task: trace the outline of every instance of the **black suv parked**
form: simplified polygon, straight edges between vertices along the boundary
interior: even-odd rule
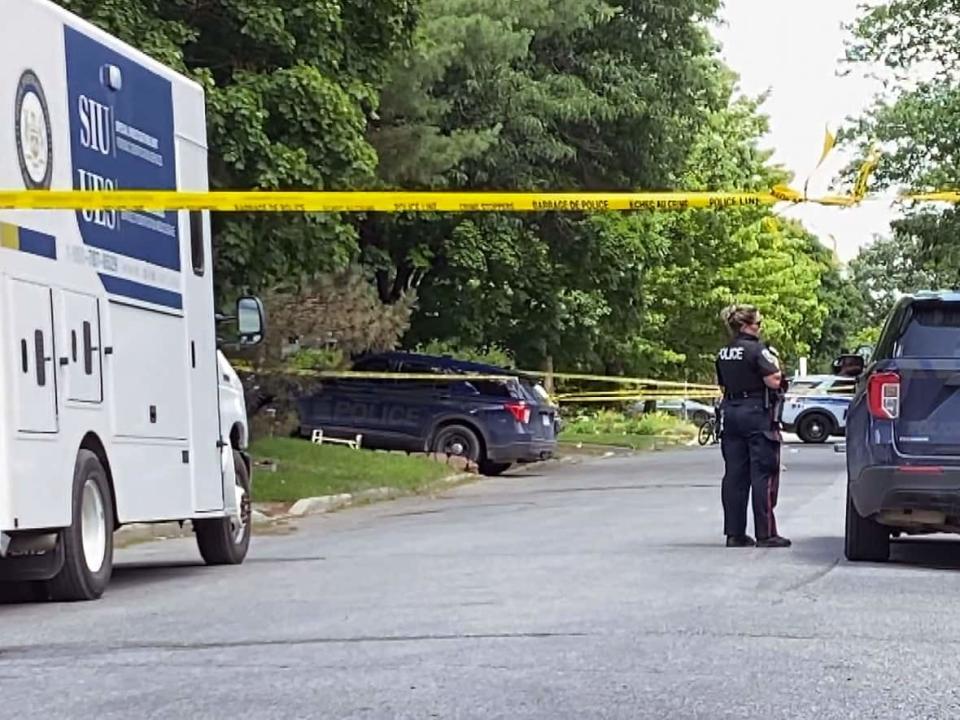
[[[399,373],[450,375],[470,374],[503,377],[503,380],[448,380],[343,378],[324,381],[320,390],[298,401],[301,435],[310,438],[315,430],[322,430],[325,436],[348,439],[362,435],[361,445],[366,448],[418,452],[435,452],[464,457],[477,463],[483,474],[498,475],[516,463],[533,462],[551,457],[555,451],[559,422],[556,410],[539,384],[502,368],[448,358],[406,353],[387,353],[366,357],[352,366],[355,371],[390,374]]]

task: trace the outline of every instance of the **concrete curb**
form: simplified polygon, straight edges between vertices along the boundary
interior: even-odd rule
[[[387,486],[370,489],[353,494],[349,493],[333,495],[304,498],[297,501],[284,513],[273,515],[265,515],[269,521],[283,520],[325,514],[360,505],[412,496],[420,493]],[[479,479],[477,475],[472,473],[459,473],[440,480],[424,492],[428,492],[435,487],[450,486]]]

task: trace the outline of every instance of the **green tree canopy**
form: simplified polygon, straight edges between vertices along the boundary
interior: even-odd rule
[[[757,144],[767,125],[755,101],[735,97],[735,76],[720,63],[705,24],[717,11],[716,1],[692,0],[664,5],[629,1],[616,8],[595,0],[519,4],[493,1],[426,0],[412,48],[390,74],[371,139],[381,156],[380,177],[387,186],[484,189],[762,189],[787,179]],[[818,340],[823,313],[818,296],[821,277],[832,270],[812,239],[795,224],[763,225],[769,213],[761,209],[665,214],[447,216],[368,219],[361,229],[365,260],[377,269],[384,301],[418,287],[421,302],[409,340],[412,345],[440,337],[470,346],[494,343],[512,349],[521,365],[534,365],[551,355],[561,366],[633,372],[703,372],[722,332],[717,315],[723,304],[741,296],[768,305],[775,331],[780,322],[784,349],[807,352]]]
[[[379,87],[393,55],[408,42],[416,20],[416,0],[59,0],[60,4],[94,22],[166,64],[198,80],[206,88],[211,182],[214,189],[348,189],[373,185],[378,164],[377,153],[366,139],[367,116],[377,108]],[[356,231],[352,219],[329,215],[282,215],[216,216],[215,249],[220,287],[257,287],[346,265],[356,248]]]
[[[901,186],[913,190],[960,189],[960,7],[950,0],[892,0],[866,10],[854,27],[848,55],[851,64],[878,63],[886,70],[886,91],[863,117],[844,134],[862,146],[875,140],[882,142],[886,151],[876,176],[880,186]],[[865,262],[875,265],[881,256],[891,263],[889,278],[877,277],[877,283],[921,290],[916,284],[937,283],[955,287],[960,280],[960,250],[956,244],[960,223],[957,209],[920,205],[906,208],[905,217],[893,224],[893,247],[882,243]]]

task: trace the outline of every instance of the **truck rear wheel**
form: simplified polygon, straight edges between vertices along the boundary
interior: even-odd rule
[[[106,588],[112,575],[114,518],[111,491],[104,468],[95,454],[87,450],[81,450],[77,457],[74,476],[72,525],[61,532],[59,540],[63,547],[64,561],[62,569],[48,584],[50,598],[60,601],[84,601],[98,599]]]
[[[233,455],[236,481],[235,490],[240,511],[240,523],[229,517],[194,521],[197,542],[201,555],[208,565],[233,565],[243,563],[248,551],[251,532],[251,486],[250,475],[240,453],[235,451]]]
[[[850,561],[885,562],[889,560],[890,548],[890,530],[869,518],[864,518],[858,513],[850,495],[850,491],[848,486],[847,495],[846,524],[845,531],[845,556]]]

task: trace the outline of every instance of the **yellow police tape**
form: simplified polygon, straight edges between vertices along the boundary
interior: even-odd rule
[[[572,399],[555,399],[557,403],[575,404],[612,404],[616,403],[621,404],[633,402],[666,401],[680,399],[711,401],[719,396],[711,395],[688,395],[682,396],[668,395],[656,393],[648,393],[614,399],[599,397],[583,397]]]
[[[906,194],[902,196],[905,199],[921,202],[937,202],[960,203],[960,191],[937,191],[939,192],[919,193],[914,193]]]
[[[714,386],[701,384],[687,383],[680,381],[667,381],[650,379],[614,376],[589,375],[570,373],[553,373],[552,377],[556,380],[568,380],[642,386],[653,388],[672,388],[679,392],[683,392],[703,390],[715,390]],[[524,372],[525,375],[545,376],[545,373],[538,373]],[[612,393],[616,391],[601,391]],[[634,388],[634,392],[639,388]]]
[[[719,388],[709,385],[699,385],[674,381],[664,381],[640,378],[563,373],[553,373],[553,379],[581,380],[632,385],[632,389],[606,391],[600,390],[550,395],[548,401],[555,406],[562,402],[574,404],[603,403],[615,404],[631,402],[661,401],[675,399],[695,399],[712,400],[719,396]],[[448,383],[478,381],[489,381],[505,383],[523,377],[543,377],[546,373],[522,370],[508,371],[501,375],[473,373],[416,373],[349,371],[323,371],[293,368],[264,369],[260,372],[299,377],[307,377],[323,380],[349,379],[379,381],[423,381],[435,383]],[[237,360],[232,362],[234,369],[252,373],[259,372],[247,362]]]
[[[519,370],[508,370],[501,374],[457,373],[416,373],[349,371],[324,371],[294,368],[262,369],[260,372],[323,379],[411,380],[421,380],[443,382],[456,382],[473,380],[492,381],[507,381],[521,377],[545,377],[548,373],[541,371]],[[569,373],[551,373],[554,380],[571,380],[644,386],[652,390],[666,388],[679,395],[701,391],[716,392],[715,386],[686,383],[679,381],[664,381],[645,378],[638,378]],[[608,393],[612,395],[629,394],[636,394],[641,388],[634,388],[633,390],[584,392],[592,396]],[[251,364],[241,361],[232,361],[233,368],[247,372],[259,372]]]
[[[829,206],[852,207],[866,200],[869,180],[879,165],[881,154],[873,145],[860,168],[851,194],[813,197],[784,185],[778,185],[765,192],[662,191],[658,192],[574,192],[360,191],[229,191],[193,192],[170,190],[124,190],[102,191],[52,190],[0,190],[0,210],[81,210],[156,211],[201,210],[224,212],[387,212],[587,212],[710,209],[808,203]],[[960,190],[900,194],[900,200],[960,203]],[[821,162],[836,144],[828,131]]]
[[[195,192],[141,190],[94,191],[0,191],[0,210],[154,210],[206,210],[224,212],[313,212],[324,213],[347,212],[598,212],[765,206],[786,202],[816,202],[787,187],[778,187],[769,192],[394,192],[361,191],[341,192],[235,191]]]
[[[503,374],[499,375],[487,374],[473,374],[465,373],[461,374],[380,372],[346,371],[319,371],[306,369],[288,368],[255,370],[250,364],[230,361],[234,369],[246,372],[303,377],[311,377],[319,379],[395,380],[431,381],[436,382],[486,381],[507,382],[517,379],[518,375]]]
[[[646,391],[635,391],[631,393],[614,394],[600,393],[591,393],[587,392],[570,394],[559,394],[554,397],[559,401],[572,403],[585,402],[605,402],[614,403],[627,402],[640,397],[648,397],[653,396],[664,399],[698,399],[719,397],[720,393],[719,388],[712,391],[703,390],[688,392],[650,390]]]

